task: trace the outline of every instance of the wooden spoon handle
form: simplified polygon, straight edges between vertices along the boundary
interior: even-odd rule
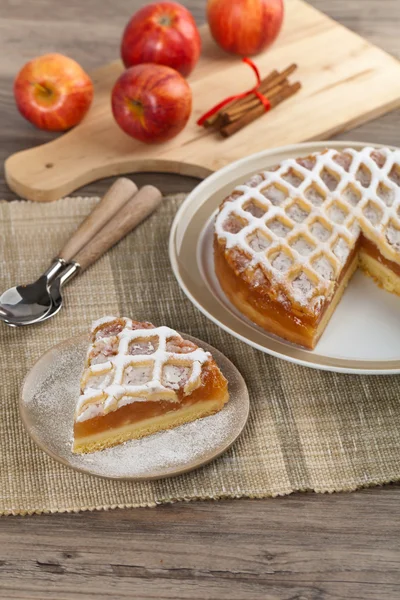
[[[99,233],[74,257],[74,261],[79,264],[83,271],[90,266],[115,244],[121,240],[153,212],[155,211],[162,201],[162,196],[160,191],[156,188],[152,186],[145,186],[134,196],[127,203]]]
[[[104,196],[67,242],[59,253],[59,257],[69,263],[74,257],[112,218],[128,201],[138,190],[137,186],[128,178],[119,178],[110,188]]]

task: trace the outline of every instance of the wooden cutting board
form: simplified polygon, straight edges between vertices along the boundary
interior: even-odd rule
[[[202,57],[190,80],[194,97],[194,111],[188,126],[177,138],[163,145],[145,145],[134,140],[121,131],[113,120],[110,107],[110,90],[123,68],[119,60],[94,71],[95,93],[94,103],[84,121],[73,130],[44,145],[12,155],[5,163],[6,181],[19,196],[36,201],[53,201],[90,182],[111,175],[144,171],[173,172],[202,177],[241,157],[271,147],[311,140],[322,139],[376,117],[400,105],[400,62],[300,0],[287,0],[285,22],[281,35],[273,47],[254,59],[264,76],[275,68],[282,70],[294,61],[300,66],[293,77],[300,80],[303,86],[302,91],[229,139],[222,139],[217,133],[197,127],[196,122],[200,115],[226,96],[244,91],[254,85],[254,74],[239,58],[228,55],[218,48],[211,38],[207,26],[201,28],[204,44]]]

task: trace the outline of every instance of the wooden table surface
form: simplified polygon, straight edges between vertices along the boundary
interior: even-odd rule
[[[342,600],[400,599],[400,487],[394,485],[355,493],[333,495],[297,494],[283,498],[260,501],[242,500],[168,505],[152,509],[120,510],[104,512],[26,517],[0,518],[0,599],[72,600],[79,599],[157,599]],[[12,92],[13,77],[25,61],[42,53],[56,51],[70,55],[89,69],[117,57],[122,28],[136,8],[146,3],[139,0],[0,0],[0,163],[11,153],[51,139],[51,135],[35,130],[20,117],[15,107]],[[400,0],[312,0],[312,4],[400,58]],[[339,139],[370,141],[399,145],[400,110],[341,135]],[[134,178],[140,183],[156,183],[165,192],[190,191],[197,181],[177,176],[145,174]],[[204,22],[205,0],[182,0],[194,13],[199,23]],[[85,187],[87,194],[102,194],[109,182],[102,181]],[[5,185],[3,171],[0,178],[0,198],[13,199],[14,195]]]

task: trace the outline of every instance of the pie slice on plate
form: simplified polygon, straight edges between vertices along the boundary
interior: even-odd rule
[[[229,398],[227,381],[210,354],[184,338],[174,330],[164,326],[156,327],[149,323],[136,322],[126,318],[106,317],[93,323],[90,343],[81,380],[81,393],[75,411],[73,451],[77,453],[86,453],[100,450],[178,426],[215,413],[221,410]]]

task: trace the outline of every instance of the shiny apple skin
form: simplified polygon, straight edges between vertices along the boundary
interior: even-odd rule
[[[175,2],[161,2],[148,5],[139,10],[131,19],[125,29],[121,44],[121,58],[126,68],[143,63],[153,63],[166,65],[176,70],[186,77],[191,73],[198,61],[201,51],[201,38],[192,14],[183,6]]]
[[[72,128],[82,120],[91,105],[93,97],[93,84],[90,78],[78,63],[71,58],[58,54],[48,54],[36,58],[26,63],[17,76],[14,82],[14,95],[17,107],[23,117],[24,117],[38,128],[51,131],[62,131]]]
[[[216,42],[226,51],[243,56],[251,56],[260,53],[273,43],[277,37],[281,29],[284,13],[284,7],[283,0],[208,0],[207,7],[207,17],[211,32]]]
[[[188,122],[192,108],[192,94],[190,86],[184,78],[175,70],[162,65],[148,64],[141,64],[127,69],[119,78],[114,86],[112,93],[112,111],[115,119],[123,131],[132,137],[146,143],[160,143],[172,139],[182,131]]]

